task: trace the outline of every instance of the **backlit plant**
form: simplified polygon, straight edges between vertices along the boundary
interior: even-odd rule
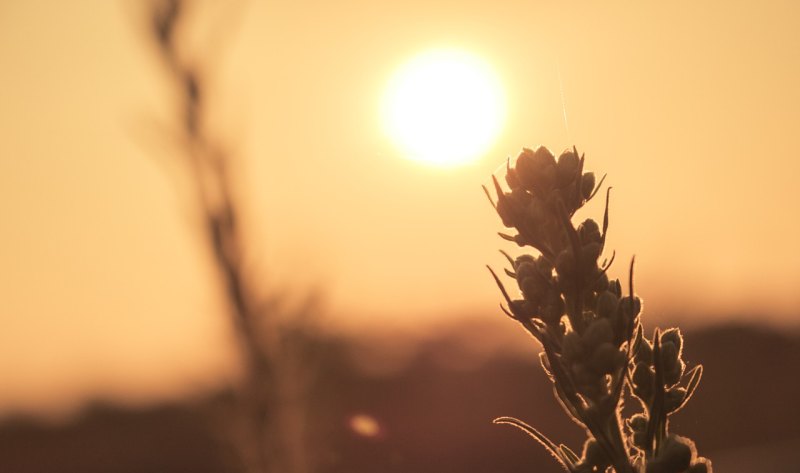
[[[699,364],[688,371],[682,357],[683,337],[678,329],[656,330],[651,339],[645,336],[640,322],[642,302],[633,289],[633,260],[630,266],[628,287],[624,290],[618,279],[610,280],[607,273],[614,259],[613,255],[599,263],[604,250],[608,225],[608,190],[602,226],[590,217],[575,227],[572,222],[575,213],[599,191],[594,173],[584,171],[584,159],[575,148],[566,150],[557,159],[546,147],[539,147],[535,150],[523,149],[513,167],[507,162],[505,180],[508,190],[493,176],[496,199],[484,188],[505,226],[516,231],[515,235],[499,234],[505,239],[538,251],[537,255],[525,254],[514,259],[504,252],[511,266],[505,273],[515,279],[521,298],[512,298],[495,272],[490,270],[506,301],[502,309],[542,345],[541,364],[553,384],[555,394],[568,415],[586,430],[587,438],[580,456],[565,445],[555,443],[534,428],[515,418],[501,416],[495,423],[512,425],[524,431],[543,445],[567,471],[580,473],[601,472],[632,473],[703,473],[711,471],[711,461],[697,456],[693,441],[669,432],[669,416],[681,409],[691,397],[701,378],[702,368]],[[627,418],[623,418],[622,410],[625,399],[639,400],[640,411]]]

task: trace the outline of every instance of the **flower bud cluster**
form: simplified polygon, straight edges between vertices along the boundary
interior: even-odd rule
[[[682,358],[683,338],[678,328],[671,328],[662,333],[656,332],[651,343],[639,329],[634,342],[633,357],[629,366],[631,392],[640,402],[645,412],[635,415],[626,421],[630,436],[630,445],[646,462],[646,471],[654,473],[694,473],[711,471],[711,464],[707,459],[696,458],[694,444],[688,439],[666,433],[668,428],[668,417],[682,408],[691,396],[699,381],[702,371],[700,365],[686,373],[686,364]],[[663,438],[658,442],[659,433]]]
[[[575,148],[562,152],[557,159],[545,146],[534,149],[523,149],[512,168],[508,162],[505,178],[508,191],[493,177],[497,200],[493,204],[504,225],[517,231],[516,235],[500,234],[504,239],[538,250],[538,255],[507,256],[512,267],[505,272],[515,279],[521,298],[512,298],[499,278],[492,272],[508,304],[506,314],[518,322],[543,345],[542,365],[554,384],[556,394],[569,415],[587,429],[588,438],[580,458],[564,446],[558,447],[522,421],[506,418],[500,423],[510,423],[537,437],[570,472],[598,472],[612,470],[617,473],[698,473],[711,471],[710,462],[696,456],[692,441],[667,433],[667,416],[681,408],[691,395],[699,380],[700,366],[687,372],[682,356],[683,339],[678,329],[670,329],[649,340],[643,335],[639,318],[643,302],[633,293],[632,270],[630,292],[623,294],[620,280],[608,280],[607,271],[614,259],[598,264],[604,249],[608,224],[608,193],[602,228],[593,218],[586,219],[575,228],[572,217],[598,190],[595,174],[584,171],[584,159]],[[630,391],[642,404],[643,412],[627,419],[623,430],[620,416],[623,388],[627,382]]]
[[[575,150],[564,151],[557,160],[547,148],[541,146],[533,150],[525,148],[519,155],[513,168],[508,166],[505,180],[511,191],[505,193],[495,179],[497,198],[496,209],[504,225],[509,228],[515,228],[519,233],[511,238],[521,246],[530,245],[549,255],[554,256],[568,244],[559,217],[555,211],[556,205],[563,205],[568,215],[572,216],[593,194],[595,189],[595,175],[590,172],[583,173],[583,159],[579,158]]]
[[[557,288],[554,276],[552,263],[542,256],[534,257],[530,255],[522,255],[515,260],[513,264],[515,278],[524,300],[517,301],[516,308],[530,318],[537,317],[551,324],[558,324],[564,312],[564,301]]]
[[[645,473],[706,473],[711,472],[711,463],[705,458],[697,457],[695,445],[690,439],[672,434],[669,434],[664,440],[658,453],[653,457],[648,460],[646,464]]]
[[[665,389],[665,411],[671,413],[678,409],[683,402],[687,392],[679,383],[684,376],[686,365],[682,358],[683,338],[678,328],[672,328],[660,334],[660,348],[657,361],[654,357],[653,343],[643,336],[636,345],[633,355],[633,363],[631,367],[631,374],[633,393],[642,401],[643,405],[649,405],[653,403],[654,388]],[[662,387],[656,386],[655,372],[657,363],[662,371]]]
[[[619,281],[609,281],[604,268],[597,265],[606,240],[599,224],[593,219],[586,219],[575,229],[571,223],[571,217],[595,192],[595,174],[583,171],[584,160],[574,149],[564,151],[557,159],[546,147],[539,147],[534,150],[523,149],[513,167],[508,166],[505,180],[511,190],[507,193],[497,184],[497,211],[506,226],[516,228],[519,234],[509,238],[521,245],[532,246],[542,254],[537,256],[523,255],[511,261],[513,270],[507,272],[516,279],[522,298],[509,302],[512,316],[522,322],[539,321],[567,375],[576,394],[598,405],[612,394],[614,383],[623,375],[627,360],[624,344],[630,339],[640,304],[637,298],[635,312],[622,296]]]

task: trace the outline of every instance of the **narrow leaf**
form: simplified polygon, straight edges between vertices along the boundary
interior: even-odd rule
[[[571,467],[578,463],[580,463],[580,457],[573,451],[567,446],[563,444],[559,444],[559,448],[565,460],[569,460],[572,464]]]
[[[551,381],[553,380],[553,376],[551,370],[549,366],[549,361],[547,360],[546,353],[544,352],[540,352],[539,355],[540,363],[545,373]]]
[[[601,243],[604,247],[606,239],[607,231],[609,223],[609,204],[610,194],[612,187],[609,187],[607,190],[606,196],[604,216],[603,224],[603,228],[601,240]]]
[[[516,243],[516,241],[515,237],[501,232],[498,232],[498,235],[505,240]]]
[[[509,262],[513,269],[514,268],[516,271],[516,266],[515,261],[508,253],[501,249],[502,250],[499,250],[501,254],[503,254]]]
[[[646,433],[646,452],[649,456],[653,451],[657,431],[660,430],[660,426],[663,414],[664,392],[663,367],[661,366],[660,347],[661,343],[659,330],[655,329],[654,337],[653,358],[655,371],[653,391],[653,397],[649,411],[649,418]]]
[[[628,358],[630,358],[632,353],[637,353],[639,346],[643,340],[643,328],[641,324],[638,324],[638,328],[636,329],[634,337],[629,347]]]
[[[636,311],[634,291],[634,278],[635,256],[634,254],[631,259],[629,270],[629,307],[631,318],[625,322],[630,325],[625,327],[626,330],[625,335],[629,340],[632,337],[634,328],[634,322],[639,315],[634,315]]]
[[[512,417],[501,417],[493,420],[493,424],[507,424],[515,427],[521,430],[539,442],[562,466],[567,471],[571,471],[570,468],[561,456],[559,447],[543,434],[531,426],[520,420]]]
[[[495,210],[497,209],[496,203],[494,201],[488,189],[485,185],[481,186],[490,203]]]
[[[615,259],[616,251],[615,253],[615,249],[612,253],[611,257],[608,259],[604,259],[603,263],[600,268],[601,272],[601,275],[607,272],[607,271],[613,263]]]
[[[580,419],[579,414],[575,408],[567,399],[566,395],[563,391],[558,383],[554,382],[553,385],[555,394],[557,399],[565,411],[573,421],[581,427],[586,428],[585,423]]]
[[[492,178],[495,189],[498,196],[500,196],[504,194],[503,190],[496,177],[497,176],[492,175]]]
[[[673,411],[673,413],[678,411],[684,407],[688,401],[692,396],[698,386],[702,376],[703,370],[702,364],[695,367],[688,373],[689,379],[686,386],[686,394],[680,405]]]
[[[512,305],[512,301],[507,292],[504,286],[499,278],[492,268],[487,265],[487,267],[493,277],[503,296],[509,305],[510,306]]]
[[[515,320],[516,320],[516,318],[506,307],[501,304],[500,303],[500,307],[503,312],[509,317]]]
[[[603,176],[597,184],[594,190],[586,200],[587,202],[589,201],[595,196],[602,185],[607,176],[605,173]]]

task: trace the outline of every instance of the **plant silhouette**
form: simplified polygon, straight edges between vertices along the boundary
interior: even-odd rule
[[[693,441],[670,432],[668,418],[687,403],[700,381],[702,365],[687,371],[682,357],[683,339],[679,329],[656,330],[651,340],[644,335],[641,323],[642,300],[634,294],[633,279],[634,260],[630,263],[629,284],[626,292],[618,279],[610,280],[607,274],[615,256],[598,263],[604,249],[609,222],[608,203],[610,192],[608,188],[602,227],[590,217],[575,227],[571,221],[577,210],[596,195],[604,179],[597,183],[594,173],[584,171],[584,157],[574,148],[565,150],[557,159],[546,147],[522,150],[513,167],[507,162],[505,180],[508,192],[493,175],[496,203],[488,189],[484,190],[505,226],[517,230],[515,235],[500,233],[501,238],[538,250],[538,256],[527,254],[514,258],[505,253],[511,267],[504,272],[518,284],[522,299],[513,299],[496,273],[489,268],[508,305],[501,309],[540,343],[544,351],[540,354],[541,364],[553,384],[555,394],[569,417],[585,429],[588,436],[580,456],[564,444],[557,444],[536,429],[516,418],[500,417],[494,423],[514,425],[540,442],[567,471],[574,473],[606,472],[627,473],[702,473],[711,472],[711,462],[697,456]],[[626,419],[621,416],[626,392],[640,403],[641,411]]]

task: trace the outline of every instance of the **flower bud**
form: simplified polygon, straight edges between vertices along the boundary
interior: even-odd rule
[[[614,339],[614,334],[609,320],[605,319],[596,319],[588,326],[583,334],[583,340],[586,345],[593,348],[597,347],[604,343],[611,343]]]
[[[666,341],[665,342],[662,338],[661,343],[660,354],[662,366],[665,370],[669,370],[673,368],[677,365],[678,353],[677,348],[672,342]]]
[[[565,304],[559,291],[554,288],[548,288],[550,289],[545,297],[541,313],[541,317],[543,321],[550,325],[556,325],[561,319],[565,311]]]
[[[665,374],[665,381],[669,387],[670,386],[677,384],[683,376],[686,366],[682,359],[678,359],[678,364],[674,372]]]
[[[686,389],[681,387],[673,387],[665,392],[664,408],[666,412],[670,413],[676,410],[680,406],[684,399],[686,395]]]
[[[592,289],[598,292],[602,292],[609,289],[609,281],[608,277],[606,273],[603,273],[598,276],[593,288]]]
[[[586,353],[586,350],[583,342],[579,334],[573,330],[566,334],[562,342],[562,351],[564,359],[568,363],[583,359]]]
[[[646,450],[647,446],[647,439],[646,432],[642,431],[643,432],[637,432],[633,433],[631,438],[633,445],[639,448],[639,449]]]
[[[584,389],[597,383],[599,377],[591,371],[587,366],[582,363],[574,363],[571,367],[571,369],[576,385],[580,388]]]
[[[515,272],[521,264],[525,263],[529,263],[534,264],[536,260],[533,255],[527,254],[522,254],[515,259],[514,264],[514,266]]]
[[[630,296],[626,296],[621,298],[619,306],[620,310],[624,311],[625,318],[630,320],[634,320],[637,315],[641,312],[641,299],[635,296],[631,304]]]
[[[693,455],[693,443],[689,439],[672,434],[669,434],[663,443],[658,455],[654,460],[658,467],[655,471],[659,471],[677,473],[683,473],[690,466]],[[648,463],[647,472],[651,471],[649,461]]]
[[[516,278],[521,290],[522,281],[537,274],[537,270],[535,262],[527,261],[522,261],[515,265]]]
[[[513,203],[507,194],[500,194],[498,197],[498,201],[496,205],[496,210],[501,219],[502,222],[505,227],[511,228],[515,227],[518,221],[518,216],[519,214]]]
[[[545,257],[540,255],[536,258],[535,262],[538,270],[541,275],[546,279],[552,278],[552,272],[554,268],[552,263],[545,258]]]
[[[592,268],[597,266],[597,260],[602,252],[602,247],[600,243],[596,242],[591,242],[582,247],[581,255],[582,259],[582,265],[587,268]]]
[[[547,290],[547,285],[537,276],[525,278],[520,284],[520,288],[525,299],[537,305],[541,303],[543,297]]]
[[[582,197],[579,193],[581,179],[577,179],[574,181],[561,188],[561,195],[568,214],[572,215],[582,205],[583,201]]]
[[[540,146],[534,151],[525,147],[518,157],[515,166],[516,172],[522,187],[529,190],[539,189],[545,191],[552,189],[556,178],[556,166],[555,157],[546,147]]]
[[[610,286],[609,290],[619,297],[621,297],[621,285],[619,281],[619,279],[615,279],[610,282]]]
[[[525,210],[530,203],[532,196],[526,192],[520,189],[515,189],[508,193],[502,193],[498,194],[498,200],[496,205],[496,209],[504,225],[509,228],[515,227],[519,227],[525,214]]]
[[[581,192],[584,199],[588,199],[591,195],[594,190],[595,186],[595,176],[593,172],[587,172],[583,174],[581,184]]]
[[[598,223],[591,218],[587,219],[579,225],[577,230],[581,243],[584,245],[595,242],[600,243],[602,239],[601,232]]]
[[[645,432],[647,427],[647,418],[645,414],[639,413],[631,417],[628,421],[628,425],[632,432]]]
[[[578,170],[580,166],[580,160],[573,150],[567,149],[559,156],[557,164],[557,175],[559,187],[563,188],[578,177]]]
[[[575,259],[570,249],[563,250],[557,257],[555,265],[558,276],[562,279],[566,278],[570,278],[575,272]]]
[[[660,361],[661,361],[664,373],[664,381],[669,386],[673,385],[679,381],[684,368],[683,362],[679,358],[678,350],[674,344],[670,341],[664,342],[662,338],[660,354]]]
[[[631,431],[631,439],[634,445],[642,450],[646,449],[646,443],[647,417],[643,414],[636,414],[626,423]]]
[[[679,328],[671,328],[662,333],[661,338],[662,342],[672,342],[675,346],[679,354],[681,353],[683,340],[682,336],[680,332]]]
[[[597,297],[596,312],[599,318],[610,318],[617,310],[617,305],[619,301],[618,297],[609,291],[604,291]]]
[[[530,202],[527,208],[527,218],[530,219],[531,224],[537,227],[543,225],[548,221],[550,216],[545,202],[541,198],[533,197]]]
[[[603,343],[596,348],[589,360],[589,366],[598,374],[603,375],[613,373],[620,365],[624,363],[624,353],[621,353],[618,348],[611,343]]]

